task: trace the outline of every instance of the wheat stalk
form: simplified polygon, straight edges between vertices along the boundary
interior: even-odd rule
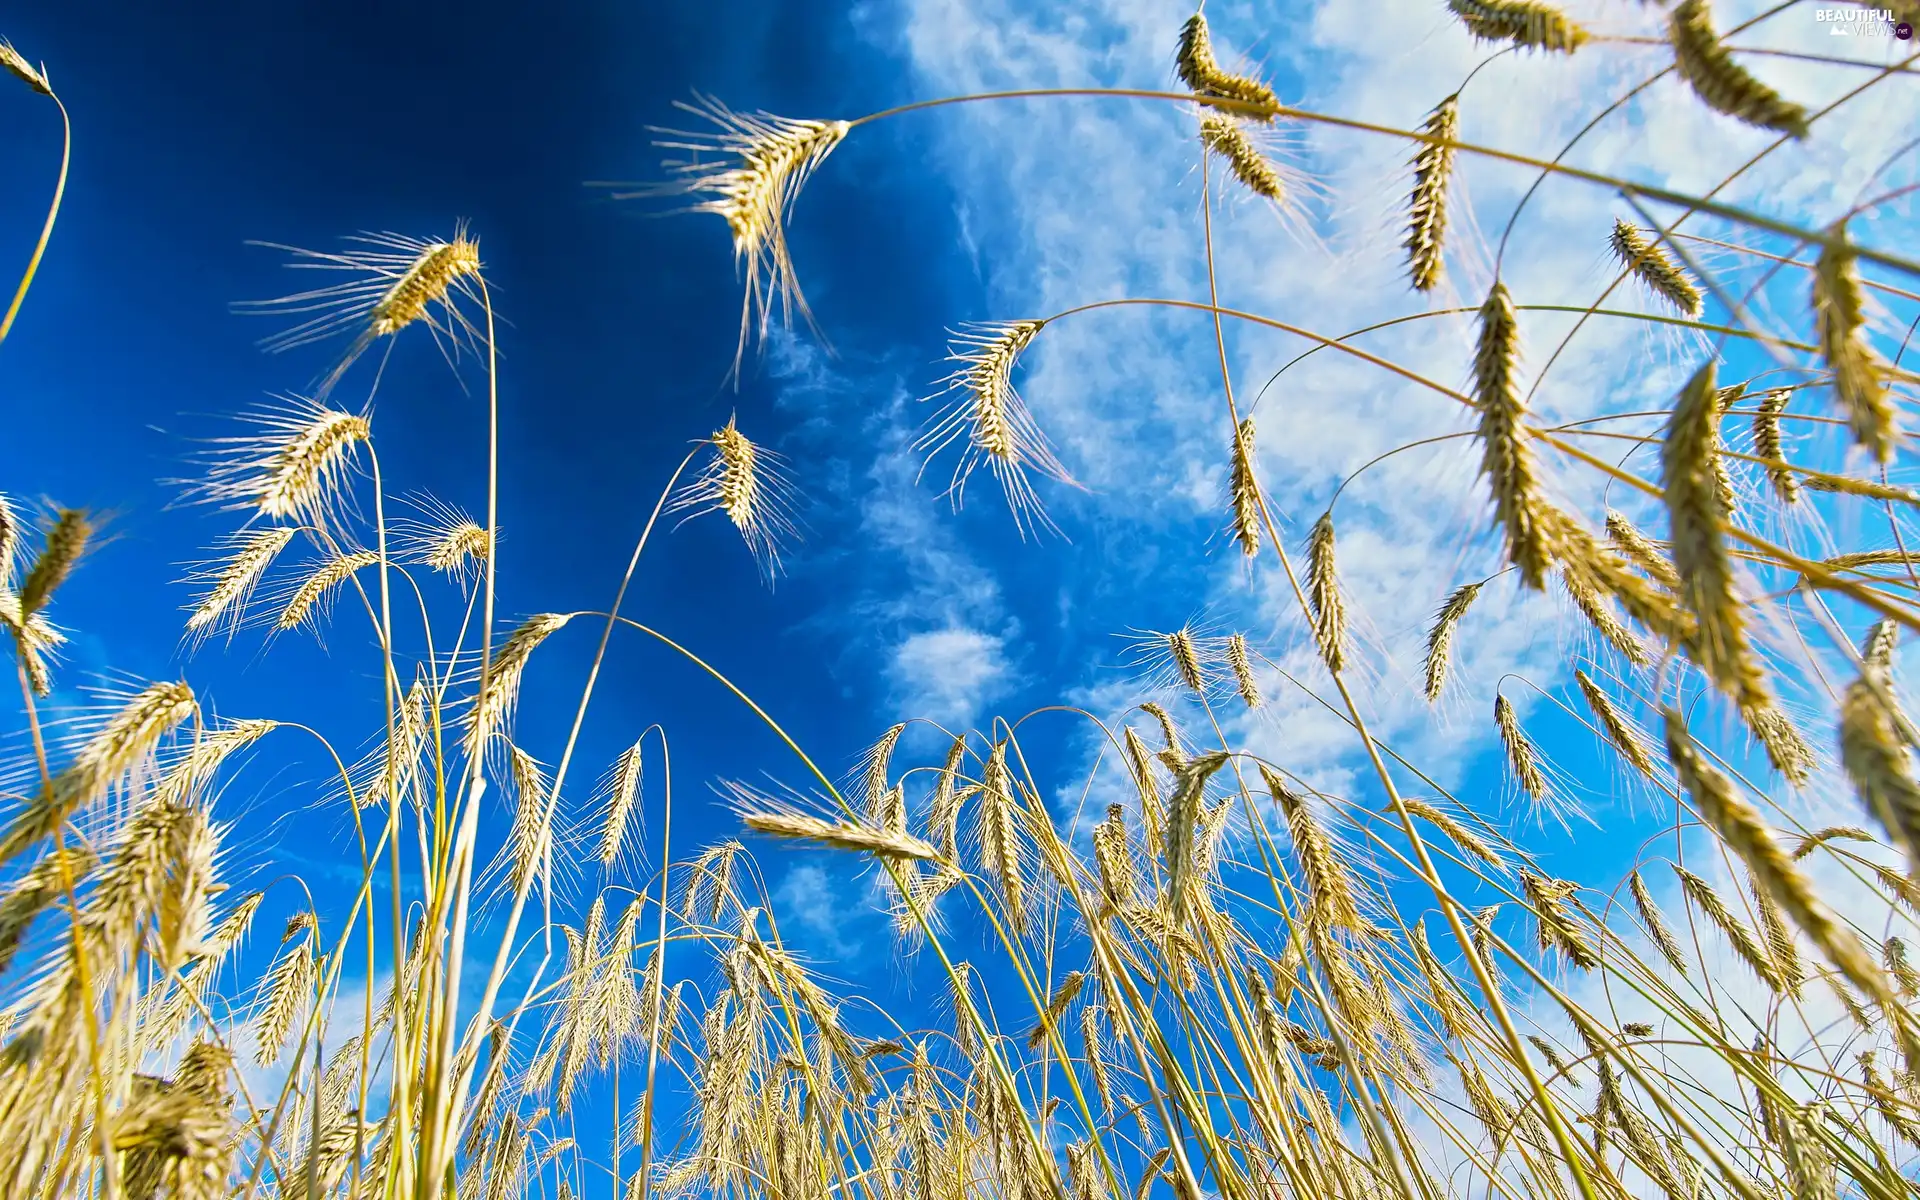
[[[745,278],[740,327],[740,352],[754,333],[764,338],[776,307],[785,322],[796,311],[811,319],[790,254],[785,226],[804,184],[852,130],[850,122],[791,119],[766,113],[742,114],[704,96],[694,104],[677,106],[709,121],[713,131],[676,136],[686,139],[660,142],[663,147],[690,151],[693,159],[668,165],[677,179],[669,189],[699,198],[692,211],[716,214],[724,220],[732,236],[735,259]],[[703,161],[701,155],[721,155],[721,162]]]
[[[1920,866],[1920,784],[1915,781],[1911,758],[1879,681],[1868,675],[1853,682],[1846,691],[1840,707],[1839,749],[1842,766],[1867,809],[1879,822],[1891,840],[1906,852],[1910,864]]]
[[[72,571],[85,552],[93,533],[93,525],[86,511],[62,508],[49,527],[40,553],[33,560],[18,592],[18,607],[23,620],[32,616],[45,606]]]
[[[1646,666],[1653,660],[1645,645],[1615,616],[1603,595],[1595,589],[1585,573],[1562,569],[1560,575],[1564,588],[1583,616],[1601,636],[1635,666]]]
[[[1046,322],[1026,320],[968,325],[954,332],[948,360],[957,364],[941,394],[955,397],[929,421],[912,448],[926,457],[926,464],[957,440],[963,444],[947,491],[957,509],[963,500],[965,484],[974,470],[985,463],[1000,482],[1021,533],[1046,518],[1028,475],[1029,470],[1061,482],[1071,482],[1011,380],[1014,366]]]
[[[1738,64],[1718,38],[1706,0],[1681,0],[1669,17],[1669,37],[1678,73],[1708,107],[1754,126],[1804,138],[1808,131],[1808,113],[1802,106],[1785,100]]]
[[[602,867],[611,867],[618,857],[624,844],[626,828],[638,798],[642,781],[644,739],[623,750],[616,761],[612,771],[605,816],[603,820],[596,853]]]
[[[6,70],[39,94],[50,97],[54,95],[43,69],[34,67],[5,39],[0,39],[0,67]]]
[[[1629,875],[1629,890],[1642,926],[1649,938],[1674,970],[1682,976],[1688,975],[1687,962],[1677,940],[1647,888],[1640,871],[1636,870]]]
[[[194,607],[186,623],[187,630],[196,631],[206,628],[230,610],[234,610],[236,620],[249,595],[269,565],[294,537],[297,530],[283,527],[262,530],[242,540],[215,576],[213,585]]]
[[[1672,591],[1679,591],[1679,576],[1659,546],[1641,532],[1624,514],[1610,510],[1606,515],[1605,522],[1610,541],[1624,555],[1663,588]]]

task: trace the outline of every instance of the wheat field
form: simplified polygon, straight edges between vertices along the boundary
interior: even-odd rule
[[[614,196],[724,218],[741,282],[736,374],[778,330],[814,324],[787,233],[807,184],[871,126],[954,105],[1138,105],[1179,113],[1201,169],[1206,294],[1091,296],[1067,311],[958,325],[915,450],[934,499],[1005,505],[1007,536],[1058,554],[1075,472],[1022,359],[1098,311],[1151,308],[1206,325],[1218,350],[1210,431],[1225,488],[1212,522],[1229,554],[1288,608],[1305,655],[1278,652],[1273,631],[1203,622],[1127,633],[1134,694],[1112,713],[1060,701],[1091,747],[1076,793],[1063,798],[1026,715],[952,729],[904,711],[844,776],[814,756],[717,664],[631,603],[652,541],[685,520],[729,524],[769,578],[808,549],[795,530],[806,471],[729,418],[670,471],[602,609],[509,615],[499,602],[504,410],[494,298],[478,229],[354,236],[333,249],[277,248],[314,286],[242,308],[275,323],[268,347],[316,365],[297,396],[240,415],[184,489],[231,525],[191,568],[184,676],[126,683],[105,708],[61,711],[61,600],[87,584],[101,518],[0,497],[0,615],[17,670],[20,726],[0,775],[0,1194],[10,1197],[699,1198],[718,1200],[1349,1200],[1910,1197],[1920,1190],[1920,741],[1897,665],[1920,620],[1910,340],[1920,320],[1920,261],[1862,231],[1914,189],[1910,141],[1841,220],[1813,229],[1720,198],[1598,173],[1463,139],[1471,76],[1406,128],[1286,103],[1197,11],[1165,28],[1165,79],[929,98],[853,119],[797,119],[691,100],[660,134],[661,175]],[[1473,719],[1527,822],[1447,786],[1380,736],[1367,598],[1344,582],[1340,495],[1288,512],[1258,447],[1295,434],[1230,371],[1229,337],[1265,331],[1449,405],[1471,505],[1491,551],[1435,596],[1410,694],[1443,708],[1476,653],[1476,614],[1503,597],[1561,597],[1582,626],[1558,677],[1505,684]],[[1298,222],[1314,181],[1286,140],[1305,129],[1399,148],[1400,319],[1460,318],[1472,331],[1445,378],[1397,362],[1359,330],[1314,328],[1314,312],[1249,312],[1220,283],[1229,207]],[[739,836],[691,847],[675,837],[670,710],[608,763],[578,753],[618,637],[680,659],[789,757],[783,779],[711,781]],[[1611,281],[1583,310],[1537,303],[1496,269],[1485,292],[1453,304],[1463,236],[1457,174],[1475,160],[1615,196],[1637,217],[1591,231]],[[430,341],[469,374],[488,437],[483,511],[468,513],[382,475],[372,399],[393,346]],[[227,882],[253,759],[284,741],[316,770],[350,897],[260,929],[264,895]],[[842,987],[790,939],[753,849],[793,845],[858,873],[922,1002],[899,1014]],[[274,653],[282,636],[336,629],[370,640],[375,661],[338,665],[364,696],[365,729],[213,715],[193,679],[204,656]],[[1768,135],[1758,161],[1819,145],[1831,112],[1774,91],[1705,0],[1665,9],[1658,76],[1685,84],[1673,101]],[[1646,327],[1647,370],[1678,346],[1686,381],[1654,411],[1629,402],[1558,424],[1535,403],[1550,353],[1525,333],[1547,313]],[[1569,778],[1653,803],[1633,870],[1604,888],[1556,876],[1531,840],[1584,815]],[[1443,0],[1487,58],[1607,56],[1630,42],[1534,0]],[[1354,768],[1343,786],[1243,735],[1281,692],[1317,706]],[[522,683],[556,637],[596,647],[553,745],[519,738]],[[8,111],[68,119],[48,69],[0,41]],[[1920,59],[1897,41],[1884,67],[1794,54],[1858,94],[1911,87]],[[1529,731],[1528,686],[1600,748],[1587,762]],[[5,343],[58,223],[67,158],[0,331]],[[1355,464],[1347,481],[1383,472],[1406,446]]]

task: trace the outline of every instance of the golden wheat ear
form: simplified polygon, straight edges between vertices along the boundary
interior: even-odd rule
[[[1572,53],[1588,39],[1588,32],[1556,8],[1530,0],[1448,0],[1448,6],[1476,40],[1487,42],[1505,42],[1523,48]]]
[[[945,391],[924,399],[953,398],[933,416],[913,445],[925,458],[925,466],[956,441],[962,444],[947,493],[957,511],[963,502],[965,485],[974,471],[984,463],[1000,482],[1021,537],[1047,529],[1058,533],[1035,492],[1029,472],[1078,487],[1057,456],[1011,380],[1018,359],[1046,323],[1040,319],[967,325],[954,332],[948,360],[957,367],[944,381]]]
[[[482,268],[477,241],[469,237],[463,221],[450,239],[417,239],[391,233],[365,233],[346,239],[353,247],[341,252],[316,251],[271,243],[252,243],[290,254],[292,268],[335,272],[349,276],[345,281],[269,300],[237,303],[234,310],[245,314],[305,318],[262,341],[263,348],[277,353],[348,335],[353,340],[313,389],[316,398],[324,398],[359,357],[374,344],[418,323],[428,329],[451,365],[460,349],[483,337],[459,302],[481,303],[479,284]]]
[[[708,122],[710,128],[694,132],[654,127],[661,148],[688,152],[689,159],[664,164],[673,178],[667,183],[613,191],[613,199],[683,196],[692,200],[686,211],[716,214],[726,222],[744,284],[738,346],[733,367],[736,376],[749,343],[768,334],[776,311],[784,325],[797,313],[811,328],[813,321],[791,257],[785,228],[804,184],[852,130],[850,121],[794,119],[766,113],[738,113],[712,97],[696,96],[694,103],[676,102],[676,107]]]
[[[793,516],[796,494],[779,455],[749,440],[738,428],[733,417],[705,441],[712,451],[701,471],[670,500],[667,510],[687,513],[682,522],[705,513],[720,512],[733,525],[762,569],[763,577],[770,583],[781,571],[780,555],[797,533]]]
[[[0,39],[0,66],[39,94],[52,97],[53,93],[43,67],[37,68],[31,64],[5,39]]]
[[[1707,0],[1683,0],[1669,16],[1669,38],[1675,58],[1676,69],[1698,97],[1711,108],[1748,124],[1803,139],[1808,133],[1809,114],[1803,106],[1786,100],[1739,65],[1719,39]]]
[[[1683,268],[1673,262],[1662,247],[1648,239],[1642,231],[1624,220],[1616,220],[1609,243],[1621,264],[1649,289],[1667,301],[1687,317],[1698,317],[1703,309],[1703,298],[1699,289]]]

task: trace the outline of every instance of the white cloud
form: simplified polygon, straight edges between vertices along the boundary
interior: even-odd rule
[[[798,864],[791,867],[776,890],[774,897],[781,919],[800,935],[800,944],[816,954],[842,960],[849,958],[860,949],[858,940],[849,936],[856,908],[844,899],[835,880],[820,866],[809,864]]]
[[[1006,693],[1011,673],[1002,638],[968,627],[952,626],[910,634],[895,647],[888,673],[900,711],[939,722],[950,727],[966,727],[974,722],[984,707]]]

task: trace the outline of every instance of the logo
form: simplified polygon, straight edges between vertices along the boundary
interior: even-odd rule
[[[1906,22],[1896,22],[1892,9],[1866,8],[1823,8],[1815,9],[1816,22],[1829,24],[1829,35],[1842,37],[1857,36],[1880,38],[1891,36],[1906,41],[1912,38],[1912,25]]]

